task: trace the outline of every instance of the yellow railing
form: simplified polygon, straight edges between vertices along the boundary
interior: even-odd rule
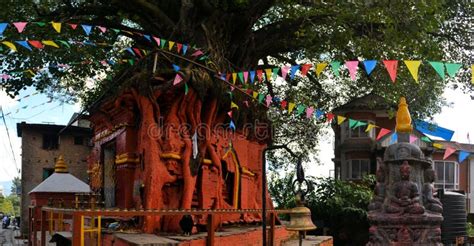
[[[97,227],[95,227],[95,217],[90,217],[91,219],[91,226],[87,228],[85,226],[85,219],[84,221],[85,216],[83,215],[79,217],[81,217],[80,238],[80,246],[84,246],[84,241],[86,232],[87,233],[96,232],[97,234],[97,246],[100,246],[101,244],[101,216],[97,216]]]

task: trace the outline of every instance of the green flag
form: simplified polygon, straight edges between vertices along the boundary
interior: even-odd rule
[[[340,76],[339,71],[339,70],[341,63],[340,61],[334,61],[330,63],[331,67],[331,68],[333,72],[336,76],[337,77],[339,77]]]

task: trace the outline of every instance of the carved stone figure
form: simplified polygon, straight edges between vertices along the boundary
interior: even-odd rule
[[[409,180],[410,174],[410,167],[407,161],[403,161],[403,163],[400,167],[400,174],[401,180],[394,184],[394,196],[391,197],[389,205],[387,205],[386,210],[389,213],[397,213],[404,214],[402,213],[417,214],[424,214],[424,207],[420,205],[420,201],[417,184]]]
[[[435,173],[433,169],[426,169],[424,173],[424,178],[425,182],[423,186],[422,194],[422,198],[425,209],[435,213],[442,213],[443,210],[441,202],[436,198],[434,196],[435,192],[434,188],[432,184],[435,179]]]
[[[378,157],[377,159],[378,167],[376,174],[376,178],[377,182],[375,187],[373,200],[371,202],[368,207],[369,211],[382,209],[385,197],[385,189],[386,191],[385,182],[385,166],[383,163],[382,159]]]

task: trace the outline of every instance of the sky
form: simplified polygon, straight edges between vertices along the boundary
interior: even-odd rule
[[[30,89],[20,93],[20,95],[15,99],[11,99],[2,91],[0,91],[0,103],[5,114],[11,111],[11,115],[5,116],[16,161],[14,159],[9,143],[5,127],[2,121],[0,121],[0,138],[2,139],[0,147],[0,182],[5,188],[6,194],[10,190],[7,182],[17,175],[17,167],[21,167],[21,139],[17,135],[16,124],[23,121],[30,123],[34,123],[67,124],[73,113],[80,110],[80,105],[61,104],[55,101],[48,103],[48,98],[44,95],[40,94],[19,100],[15,100],[21,98],[27,95],[31,95],[34,91]],[[471,138],[471,143],[474,143],[474,116],[473,112],[474,104],[474,100],[471,100],[469,95],[464,94],[458,90],[446,89],[443,95],[449,102],[453,103],[451,107],[445,107],[440,114],[434,116],[434,120],[439,126],[456,131],[452,140],[463,143],[468,143],[467,134],[469,131]],[[319,158],[323,165],[318,165],[310,163],[304,166],[308,167],[305,174],[320,177],[328,177],[333,167],[333,134],[331,129],[327,127],[328,136],[321,141]]]

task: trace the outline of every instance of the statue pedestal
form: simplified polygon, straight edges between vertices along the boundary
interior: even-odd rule
[[[378,211],[369,212],[368,218],[371,225],[369,231],[371,239],[367,245],[391,245],[395,246],[402,245],[441,245],[441,232],[440,228],[443,218],[440,214],[435,214],[427,212],[418,215],[406,214],[389,214]]]

